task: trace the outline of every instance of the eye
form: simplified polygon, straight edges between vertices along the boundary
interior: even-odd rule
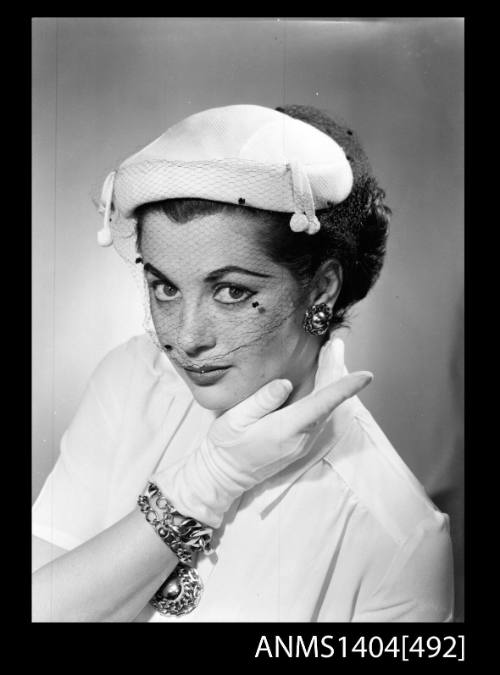
[[[155,281],[150,284],[156,299],[161,302],[170,301],[175,299],[178,289],[170,284],[165,282],[159,281]]]
[[[228,284],[217,287],[214,297],[218,302],[225,304],[234,304],[243,302],[250,298],[255,293],[244,287]]]

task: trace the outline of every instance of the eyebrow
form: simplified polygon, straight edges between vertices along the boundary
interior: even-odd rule
[[[168,283],[171,283],[169,279],[165,275],[152,265],[148,262],[143,264],[144,270],[145,270],[150,272],[158,278]]]
[[[245,274],[257,277],[264,278],[268,278],[273,276],[268,274],[260,273],[242,268],[238,266],[225,266],[225,267],[217,269],[208,274],[204,281],[212,281],[232,272],[237,273]]]
[[[217,269],[211,272],[205,277],[205,281],[213,281],[218,279],[226,274],[233,272],[234,273],[239,273],[264,278],[269,278],[273,275],[255,272],[238,266],[225,266],[225,267]],[[149,263],[144,263],[144,269],[150,272],[162,280],[171,283],[169,279],[161,272]]]

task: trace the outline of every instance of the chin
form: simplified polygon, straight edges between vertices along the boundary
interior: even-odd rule
[[[231,408],[244,399],[247,395],[240,395],[239,397],[221,387],[211,386],[213,387],[195,387],[191,386],[190,388],[194,398],[199,405],[206,409],[214,411],[224,411]]]
[[[253,378],[246,372],[243,373],[236,368],[234,372],[228,372],[226,376],[221,381],[208,385],[202,386],[196,383],[184,372],[181,375],[189,388],[196,402],[205,409],[221,413],[228,410],[249,397],[268,382],[280,376],[276,374],[267,373],[265,377]]]

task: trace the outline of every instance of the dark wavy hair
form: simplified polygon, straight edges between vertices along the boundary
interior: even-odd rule
[[[352,168],[354,180],[352,190],[344,202],[316,212],[322,228],[316,234],[296,233],[291,230],[289,224],[291,214],[274,212],[208,200],[191,198],[171,199],[139,206],[134,214],[137,219],[137,243],[139,250],[143,217],[151,208],[160,206],[165,214],[174,222],[185,223],[197,217],[219,213],[227,209],[249,212],[273,222],[273,227],[266,228],[262,239],[265,250],[273,261],[286,267],[305,290],[313,279],[321,264],[328,260],[335,260],[342,268],[342,284],[330,324],[331,330],[347,324],[347,314],[350,308],[366,296],[379,276],[385,257],[389,220],[391,211],[384,201],[385,193],[378,185],[367,158],[355,133],[345,125],[335,121],[326,113],[311,106],[291,105],[275,108],[281,112],[310,124],[333,138],[343,149]]]

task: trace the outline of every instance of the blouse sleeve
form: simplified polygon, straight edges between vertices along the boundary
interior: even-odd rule
[[[126,382],[131,373],[130,361],[127,357],[126,347],[120,347],[108,354],[97,367],[88,384],[78,409],[70,425],[62,437],[59,456],[33,507],[32,516],[33,535],[69,551],[102,531],[107,505],[107,490],[113,466],[113,458],[124,402],[123,398],[127,389]]]
[[[453,622],[454,597],[453,580],[453,563],[451,541],[449,533],[449,519],[447,515],[437,512],[435,517],[421,523],[416,530],[396,551],[383,577],[361,608],[357,608],[352,622]]]

